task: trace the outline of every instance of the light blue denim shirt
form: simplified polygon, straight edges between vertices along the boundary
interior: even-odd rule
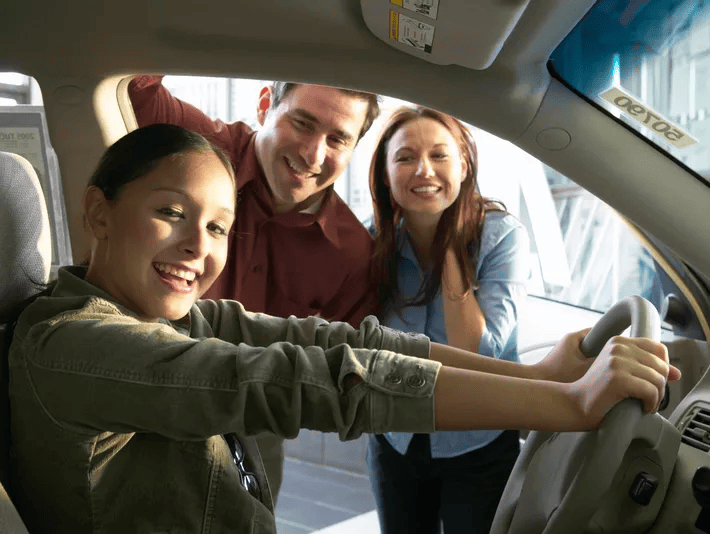
[[[479,257],[476,274],[479,286],[475,296],[485,318],[486,327],[482,335],[478,353],[488,356],[518,362],[517,337],[517,325],[519,309],[526,295],[526,282],[530,274],[529,255],[529,237],[521,223],[512,215],[493,211],[486,215],[482,232]],[[446,344],[447,340],[442,296],[440,292],[429,306],[411,306],[402,310],[401,317],[394,313],[387,313],[382,323],[394,329],[425,334],[434,342]],[[431,456],[445,458],[454,457],[485,446],[501,434],[501,430],[457,431],[438,432],[431,435]],[[403,224],[397,232],[397,265],[399,286],[405,298],[412,299],[418,292],[425,274],[414,252],[410,236]],[[399,453],[405,454],[413,435],[409,433],[386,433],[386,438]]]

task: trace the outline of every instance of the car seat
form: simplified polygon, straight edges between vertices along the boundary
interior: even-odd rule
[[[2,237],[0,241],[0,318],[8,319],[20,303],[40,289],[49,279],[52,250],[51,234],[45,200],[37,174],[31,164],[24,158],[12,153],[0,152],[0,230]],[[12,502],[8,493],[10,434],[8,383],[8,351],[11,333],[10,325],[6,324],[0,326],[0,346],[2,350],[2,364],[0,368],[0,532],[4,534],[27,534],[27,530]]]

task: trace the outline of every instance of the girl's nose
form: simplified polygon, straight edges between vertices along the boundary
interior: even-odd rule
[[[195,257],[203,257],[206,255],[208,248],[208,237],[205,232],[200,229],[194,229],[182,240],[179,246],[180,250],[186,252]]]

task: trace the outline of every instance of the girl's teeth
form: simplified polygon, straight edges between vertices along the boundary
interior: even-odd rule
[[[195,272],[182,270],[166,264],[156,264],[157,269],[172,275],[177,276],[184,279],[188,281],[193,281],[195,278]]]

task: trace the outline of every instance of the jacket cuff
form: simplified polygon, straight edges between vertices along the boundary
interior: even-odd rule
[[[386,326],[379,325],[382,335],[380,349],[419,358],[429,359],[430,355],[430,341],[428,337],[423,334],[410,332],[404,332],[393,329]]]
[[[370,396],[370,420],[372,427],[369,431],[374,433],[397,432],[409,432],[428,433],[436,431],[434,407],[434,389],[441,363],[430,360],[406,356],[383,350],[378,352],[372,363],[371,372],[369,376]]]

